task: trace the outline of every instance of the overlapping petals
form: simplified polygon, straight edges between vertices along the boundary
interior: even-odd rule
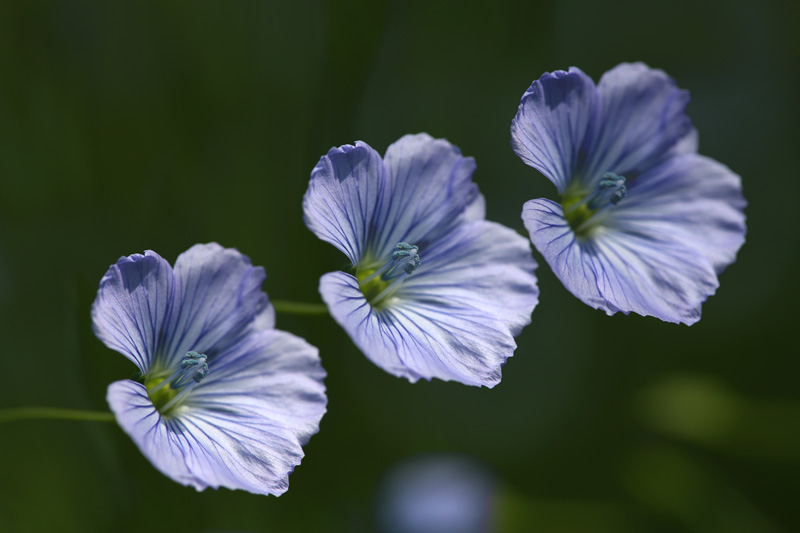
[[[742,195],[740,178],[725,166],[709,158],[689,152],[673,157],[644,174],[630,185],[628,198],[610,213],[608,226],[622,231],[647,233],[655,240],[674,240],[693,247],[708,260],[716,273],[720,273],[735,260],[736,254],[743,243],[746,228],[743,212],[746,203]]]
[[[331,149],[315,168],[304,201],[305,223],[322,239],[334,244],[352,260],[355,273],[334,272],[324,275],[319,290],[331,313],[369,359],[388,372],[413,381],[436,378],[492,387],[500,381],[502,366],[517,346],[513,339],[529,321],[538,299],[534,264],[527,241],[505,227],[484,220],[484,201],[471,177],[476,165],[449,142],[423,134],[405,136],[389,147],[384,160],[365,143]],[[363,270],[373,271],[392,259],[392,252],[398,243],[410,243],[418,248],[422,263],[389,288],[390,296],[379,300],[367,298],[361,283]]]
[[[225,249],[215,243],[206,245],[194,246],[179,256],[175,263],[174,274],[177,288],[169,321],[164,331],[164,362],[168,367],[175,363],[189,350],[199,351],[212,357],[240,338],[256,315],[270,305],[261,286],[266,277],[263,267],[254,267],[246,256],[233,249]]]
[[[666,321],[691,324],[699,320],[702,303],[718,288],[717,274],[733,261],[745,238],[744,200],[739,176],[712,159],[697,155],[697,135],[684,111],[689,98],[665,73],[640,64],[621,64],[605,74],[596,87],[579,69],[542,75],[524,95],[512,124],[512,147],[523,160],[551,179],[562,195],[562,204],[543,199],[526,202],[522,217],[532,241],[565,286],[576,296],[589,305],[613,314],[619,311],[654,316]],[[628,178],[620,198],[602,203],[601,181],[607,173]]]
[[[560,205],[545,198],[526,202],[523,212],[523,219],[534,244],[566,287],[588,305],[602,309],[610,315],[620,311],[660,317],[663,321],[692,323],[700,319],[699,306],[718,286],[715,273],[707,261],[698,261],[696,251],[672,239],[660,241],[649,235],[633,231],[628,232],[599,227],[591,239],[579,239],[565,221]]]
[[[674,80],[660,70],[652,69],[641,63],[629,64],[623,63],[605,73],[597,85],[597,108],[584,145],[587,160],[581,173],[594,184],[604,172],[610,171],[631,177],[650,168],[663,158],[664,154],[692,129],[691,121],[684,111],[689,101],[689,92],[678,88]]]
[[[469,216],[465,207],[483,203],[477,187],[471,180],[475,165],[473,158],[463,157],[458,149],[447,141],[422,135],[406,135],[388,148],[385,161],[373,148],[363,142],[331,149],[313,169],[309,186],[303,201],[305,223],[319,238],[333,244],[347,255],[353,265],[361,264],[367,254],[382,257],[403,239],[420,244],[437,238],[462,221],[459,216]],[[475,215],[484,218],[482,210]]]
[[[421,378],[428,380],[434,377],[445,380],[453,380],[470,385],[482,385],[493,387],[502,379],[500,369],[516,347],[508,327],[490,314],[472,306],[455,302],[449,303],[433,300],[398,299],[385,309],[375,310],[364,297],[355,278],[343,272],[333,272],[323,276],[320,283],[320,291],[333,316],[370,360],[387,372],[414,382]]]
[[[165,474],[179,482],[201,490],[207,487],[240,489],[259,494],[281,494],[288,489],[288,476],[303,456],[302,446],[318,429],[320,420],[325,411],[324,374],[316,349],[298,337],[272,329],[274,312],[260,286],[265,276],[263,268],[252,266],[248,258],[233,250],[210,244],[195,246],[180,256],[174,270],[154,252],[121,258],[103,278],[92,312],[95,332],[107,345],[135,361],[144,375],[144,383],[128,380],[115,382],[108,389],[108,401],[119,423],[149,460]],[[180,357],[189,350],[207,355],[210,373],[196,383],[181,402],[162,414],[148,392],[148,378],[180,366]]]
[[[415,135],[406,135],[388,147],[384,160],[386,184],[386,191],[379,203],[380,208],[371,238],[371,250],[378,254],[390,251],[398,241],[412,242],[422,247],[441,238],[463,222],[460,217],[479,196],[478,186],[472,182],[472,175],[475,169],[475,160],[470,157],[463,157],[459,149],[443,139],[434,139],[425,134]]]

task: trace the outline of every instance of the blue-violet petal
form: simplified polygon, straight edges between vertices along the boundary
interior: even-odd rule
[[[93,331],[108,347],[121,353],[134,362],[142,373],[147,373],[156,357],[159,338],[172,302],[175,283],[171,266],[154,251],[146,251],[144,255],[138,254],[120,258],[117,263],[111,266],[101,281],[97,296],[92,308]]]
[[[527,164],[540,171],[556,186],[559,193],[564,193],[575,176],[578,169],[580,152],[596,109],[596,91],[594,82],[579,69],[572,66],[568,72],[562,71],[546,73],[536,80],[523,95],[517,114],[512,121],[511,132],[511,145],[516,154]]]

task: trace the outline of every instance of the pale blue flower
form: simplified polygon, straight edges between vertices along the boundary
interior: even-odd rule
[[[527,240],[505,226],[484,220],[484,201],[471,177],[475,167],[473,158],[466,158],[449,142],[422,134],[405,136],[389,147],[384,158],[363,142],[331,149],[314,168],[304,202],[305,224],[320,238],[331,243],[345,253],[353,266],[353,273],[335,272],[322,276],[319,290],[331,313],[370,360],[388,372],[414,381],[435,378],[491,387],[500,382],[502,366],[517,348],[514,339],[528,323],[538,299],[534,263]]]
[[[178,257],[174,269],[154,251],[120,258],[103,277],[92,310],[94,332],[104,343],[137,364],[142,379],[117,381],[109,386],[107,398],[119,424],[155,467],[174,480],[197,489],[225,487],[261,494],[279,495],[288,489],[288,476],[303,457],[302,447],[317,430],[327,405],[318,350],[296,336],[274,329],[274,310],[260,286],[265,278],[264,268],[252,266],[249,259],[235,250],[208,243],[192,247]]]
[[[523,96],[511,128],[513,148],[517,155],[552,181],[561,195],[560,203],[542,198],[525,203],[522,216],[532,241],[567,289],[587,304],[611,314],[619,312],[654,316],[666,321],[691,324],[700,319],[701,305],[718,287],[718,274],[734,261],[745,235],[744,200],[739,176],[720,163],[697,154],[697,134],[684,110],[690,96],[663,72],[640,63],[620,65],[605,73],[597,85],[578,68],[541,75]]]

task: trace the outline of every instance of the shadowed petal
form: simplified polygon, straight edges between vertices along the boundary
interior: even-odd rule
[[[623,63],[605,73],[597,86],[599,113],[597,119],[593,124],[590,143],[586,147],[588,159],[585,169],[590,188],[599,181],[605,172],[612,172],[632,178],[634,174],[641,173],[659,162],[669,149],[689,134],[692,128],[691,122],[684,112],[689,100],[688,91],[678,89],[673,79],[660,70],[653,69],[642,63]]]
[[[173,299],[174,285],[173,271],[168,262],[152,251],[146,251],[145,255],[137,254],[121,258],[111,266],[101,281],[97,296],[92,307],[93,331],[110,348],[123,354],[136,364],[142,373],[147,373],[155,357],[160,334]]]
[[[387,187],[385,201],[380,204],[377,213],[375,232],[370,241],[370,250],[379,257],[389,254],[397,242],[404,241],[421,246],[438,238],[463,221],[463,217],[474,217],[482,203],[477,186],[471,181],[475,167],[474,158],[463,157],[459,149],[444,139],[434,139],[427,134],[405,135],[387,148],[384,162],[387,174]],[[470,205],[469,215],[464,214]]]
[[[432,300],[405,300],[396,296],[390,304],[376,313],[365,299],[354,276],[341,272],[324,274],[320,281],[320,292],[332,315],[369,359],[389,373],[413,382],[421,378],[428,380],[434,378],[457,381],[470,385],[494,387],[501,379],[501,367],[512,354],[516,346],[507,326],[484,311],[456,301],[449,303]]]
[[[211,358],[231,344],[237,342],[258,315],[267,323],[272,319],[266,294],[260,288],[266,276],[263,267],[253,267],[249,259],[234,249],[226,249],[215,243],[194,246],[179,256],[175,264],[176,294],[172,313],[165,329],[164,366],[173,367],[187,351],[194,350],[207,355]]]
[[[681,154],[697,153],[699,144],[699,135],[697,130],[693,126],[672,148],[669,152],[668,157]]]
[[[695,154],[686,154],[672,158],[636,179],[628,190],[628,197],[610,212],[607,226],[624,232],[644,234],[657,241],[676,241],[692,247],[710,260],[716,272],[720,273],[735,260],[736,254],[744,241],[746,231],[743,210],[746,204],[742,194],[740,177],[725,166],[709,158]]]
[[[423,261],[422,266],[409,277],[396,293],[401,299],[435,301],[445,305],[455,303],[483,310],[486,315],[501,319],[515,337],[531,320],[531,314],[538,301],[538,290],[534,273],[536,264],[532,257],[529,241],[512,230],[496,223],[481,220],[466,224],[454,230],[448,238],[427,249],[421,250]]]
[[[276,321],[274,305],[268,300],[264,309],[256,315],[250,326],[251,331],[257,331],[269,329],[274,329]]]
[[[304,220],[307,226],[321,239],[334,245],[347,255],[353,265],[358,264],[364,253],[376,209],[383,194],[385,170],[380,155],[365,143],[357,141],[356,146],[348,145],[332,149],[322,157],[312,172],[308,189],[303,198]]]
[[[546,73],[536,80],[524,94],[511,127],[511,145],[516,154],[527,164],[535,168],[551,180],[560,193],[564,192],[574,177],[578,164],[579,152],[595,109],[596,92],[594,82],[579,69],[572,66],[568,72],[562,71]]]
[[[482,194],[478,193],[467,206],[461,216],[461,222],[464,223],[479,220],[485,220],[485,199]]]
[[[700,319],[700,306],[716,289],[718,282],[710,261],[692,247],[676,239],[665,239],[660,235],[650,235],[633,230],[628,231],[599,227],[587,238],[578,239],[564,218],[561,206],[549,200],[539,199],[525,203],[522,217],[536,247],[568,290],[585,303],[610,315],[618,311],[656,317],[669,322],[692,324]]]

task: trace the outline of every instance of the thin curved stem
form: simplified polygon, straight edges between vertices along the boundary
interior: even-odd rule
[[[316,303],[310,303],[296,302],[281,300],[270,300],[277,312],[290,314],[315,316],[328,315],[328,309],[324,304]]]
[[[115,418],[113,414],[109,412],[83,411],[83,410],[50,407],[20,407],[16,408],[0,409],[0,423],[11,422],[20,420],[37,419],[56,419],[86,421],[114,422]]]

